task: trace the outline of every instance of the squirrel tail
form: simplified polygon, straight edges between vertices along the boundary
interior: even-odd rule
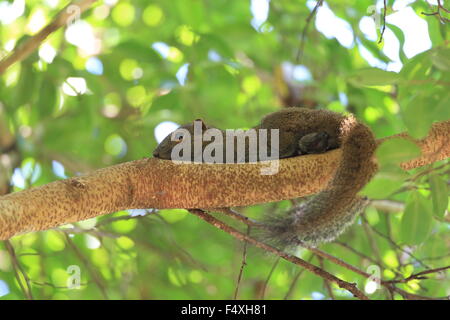
[[[351,115],[343,118],[339,125],[339,139],[342,152],[342,157],[339,167],[326,189],[297,206],[282,215],[278,214],[267,216],[264,221],[263,238],[276,246],[284,248],[296,246],[300,244],[311,246],[316,246],[321,243],[332,241],[342,233],[348,226],[352,224],[357,216],[368,204],[368,199],[360,197],[357,194],[372,177],[376,170],[376,165],[372,158],[376,147],[376,142],[372,132],[367,126],[358,121]]]

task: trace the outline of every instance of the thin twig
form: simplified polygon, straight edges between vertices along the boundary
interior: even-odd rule
[[[386,21],[387,5],[386,0],[384,0],[384,4],[383,19],[383,25],[381,30],[380,37],[378,43],[379,45],[382,42],[384,33],[385,31],[386,25]]]
[[[387,240],[392,246],[401,251],[409,256],[414,259],[424,267],[428,269],[429,267],[418,258],[416,257],[411,253],[404,249],[392,240],[392,239],[376,229],[369,224],[364,216],[362,218],[365,224],[374,232],[379,236]]]
[[[265,282],[264,283],[261,293],[261,298],[259,299],[264,300],[265,298],[265,293],[269,282],[273,274],[273,273],[277,266],[280,260],[279,256],[273,265],[267,277]]]
[[[316,266],[309,263],[302,259],[284,252],[276,248],[266,244],[246,235],[231,227],[202,210],[196,209],[190,209],[189,211],[210,224],[226,232],[236,238],[242,241],[246,241],[268,252],[275,254],[284,259],[304,268],[320,277],[328,280],[337,284],[340,288],[345,289],[352,293],[356,298],[363,300],[368,300],[368,297],[363,294],[353,283],[350,283],[338,278]]]
[[[213,211],[222,213],[234,219],[242,222],[248,226],[251,227],[261,227],[262,223],[248,217],[236,211],[231,208],[213,208],[215,209],[207,210],[208,211]]]
[[[287,300],[291,295],[294,290],[295,286],[298,281],[300,277],[304,272],[307,269],[302,269],[298,271],[298,272],[295,276],[289,288],[284,297],[284,300]],[[308,263],[311,262],[314,255],[311,255],[307,261]]]
[[[335,297],[330,284],[328,280],[324,279],[324,284],[327,290],[328,294],[332,300],[335,300]],[[324,258],[320,256],[317,256],[318,260],[319,260],[319,264],[322,269],[325,269],[324,264]]]
[[[353,266],[342,260],[327,253],[316,248],[307,248],[313,253],[334,263],[362,276],[367,278],[371,277],[371,275]]]
[[[433,12],[428,13],[424,12],[421,12],[422,15],[429,16],[437,16],[442,23],[450,22],[450,19],[447,18],[443,16],[442,17],[441,10],[447,13],[450,13],[450,10],[446,9],[441,3],[441,0],[437,0],[438,5],[437,6],[437,10]]]
[[[295,62],[296,60],[296,64],[301,64],[301,62],[303,55],[305,44],[306,35],[309,27],[310,22],[315,15],[319,7],[323,4],[323,0],[318,0],[315,6],[308,16],[306,20],[305,25],[302,32],[299,48],[296,57]]]
[[[412,280],[421,280],[426,279],[428,278],[423,276],[431,273],[435,273],[440,272],[445,270],[450,269],[450,266],[446,266],[444,267],[426,270],[423,271],[415,274],[413,274],[408,277],[403,279],[386,281],[388,283],[404,283],[408,282]]]
[[[8,239],[4,243],[13,263],[13,267],[16,278],[19,285],[24,294],[29,300],[33,300],[33,298],[30,281],[29,277],[23,269],[18,259],[14,248]],[[26,286],[26,288],[24,287],[20,274],[21,274],[25,282]]]
[[[300,246],[309,250],[317,255],[326,259],[334,263],[350,270],[365,277],[370,277],[370,275],[345,262],[344,261],[318,249],[303,244],[303,243],[299,242]],[[245,223],[249,222],[250,220],[252,225],[261,228],[266,228],[267,226],[262,223],[258,222],[238,213],[235,212],[229,208],[228,212],[232,214],[230,216]]]
[[[335,241],[334,244],[336,244],[350,251],[364,259],[366,259],[371,262],[375,264],[379,264],[379,261],[378,261],[371,257],[367,255],[366,255],[359,251],[355,249],[351,246],[346,243],[338,241]]]
[[[69,236],[68,234],[63,234],[65,235],[67,244],[68,244],[77,256],[83,263],[91,275],[93,280],[96,284],[105,299],[108,299],[106,288],[101,277],[93,267],[92,269],[91,263],[75,244]]]
[[[247,250],[248,242],[246,241],[245,240],[243,248],[242,261],[239,273],[235,291],[234,296],[234,300],[237,300],[238,294],[239,289],[242,277],[243,271],[246,265]],[[250,233],[250,229],[251,229],[248,225],[247,230],[247,235],[251,234]]]
[[[56,289],[66,289],[67,291],[68,287],[66,286],[55,286],[54,284],[47,282],[43,282],[31,281],[34,285],[41,286],[47,286]],[[89,284],[87,283],[79,283],[80,287],[82,286],[86,286]]]

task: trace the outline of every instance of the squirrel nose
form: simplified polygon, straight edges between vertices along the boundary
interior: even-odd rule
[[[155,157],[159,157],[159,151],[155,150],[153,153],[154,158]]]

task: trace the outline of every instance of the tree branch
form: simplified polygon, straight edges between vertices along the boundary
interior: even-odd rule
[[[56,31],[68,22],[73,17],[74,13],[71,9],[77,6],[80,14],[89,9],[96,0],[81,0],[79,1],[74,1],[60,11],[54,20],[35,35],[28,39],[18,47],[14,49],[10,55],[0,61],[0,75],[4,73],[12,64],[23,60],[28,57],[31,53],[35,51],[50,34]]]
[[[5,195],[0,197],[0,239],[8,239],[16,234],[53,228],[62,224],[70,223],[121,210],[141,208],[212,208],[246,206],[300,197],[316,193],[322,190],[333,176],[341,158],[341,150],[337,149],[326,153],[301,156],[279,160],[240,164],[176,164],[171,161],[149,158],[124,163],[97,170],[86,175],[53,182],[45,185]],[[403,169],[407,170],[450,157],[450,145],[447,140],[450,135],[450,121],[435,123],[427,137],[416,142],[421,149],[422,156],[402,164]],[[262,175],[260,170],[270,165],[279,164],[278,174]],[[412,140],[405,133],[390,137],[402,137]]]

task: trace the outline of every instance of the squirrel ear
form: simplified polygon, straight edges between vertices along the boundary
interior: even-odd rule
[[[203,121],[203,120],[199,118],[200,119],[196,119],[195,122],[198,121],[200,121],[202,126],[202,129],[203,131],[207,129],[206,125]]]

